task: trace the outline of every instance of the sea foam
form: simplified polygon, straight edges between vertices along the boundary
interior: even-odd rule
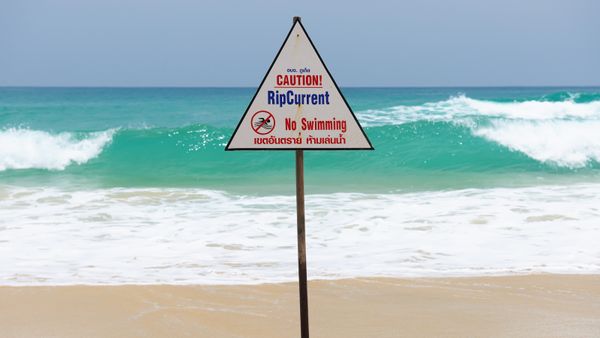
[[[495,121],[488,127],[477,127],[473,129],[474,135],[480,136],[503,145],[513,150],[521,152],[532,158],[542,162],[552,162],[559,166],[573,168],[583,167],[592,161],[600,163],[600,121]]]
[[[291,196],[244,196],[203,189],[120,188],[72,191],[55,188],[0,187],[0,285],[22,285],[156,283],[187,284],[236,284],[293,281],[297,279],[295,197]],[[368,276],[457,276],[532,273],[600,273],[600,209],[600,183],[575,185],[480,189],[385,194],[339,193],[324,195],[307,195],[307,249],[309,279]]]
[[[498,102],[474,99],[461,95],[447,100],[411,106],[397,106],[382,110],[371,110],[358,113],[367,126],[375,126],[401,124],[424,121],[448,123],[469,128],[473,136],[481,137],[515,151],[520,152],[535,160],[573,169],[583,167],[593,162],[600,162],[600,100],[582,103],[574,102],[574,96],[564,101],[546,101]]]
[[[540,101],[536,100],[505,102],[488,101],[470,98],[464,95],[460,95],[443,101],[431,102],[420,105],[401,105],[379,110],[367,110],[358,113],[361,122],[367,126],[375,126],[395,124],[401,124],[424,120],[429,121],[455,121],[467,118],[497,118],[527,120],[579,119],[600,119],[600,101],[595,101],[579,103],[571,99],[563,101]]]
[[[66,132],[54,134],[44,131],[14,128],[0,130],[0,171],[11,169],[39,169],[62,170],[71,164],[82,164],[99,155],[103,149],[112,139],[115,130],[111,130],[89,133],[80,137],[74,133]]]

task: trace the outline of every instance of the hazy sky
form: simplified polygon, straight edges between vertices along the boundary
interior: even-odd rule
[[[539,0],[377,1],[287,1],[111,0],[0,0],[0,85],[69,86],[257,86],[271,62],[291,25],[292,16],[299,15],[333,75],[341,86],[415,86],[600,85],[600,1],[590,0],[543,1]]]

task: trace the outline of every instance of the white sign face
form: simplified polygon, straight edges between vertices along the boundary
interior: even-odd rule
[[[303,149],[324,149],[331,150],[374,149],[312,43],[300,21],[296,20],[285,41],[228,143],[226,150]]]

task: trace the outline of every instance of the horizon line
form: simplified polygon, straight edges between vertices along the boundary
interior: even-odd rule
[[[181,86],[159,85],[142,86],[102,85],[15,85],[0,85],[0,88],[55,88],[74,89],[78,88],[85,89],[100,89],[104,88],[121,89],[250,89],[257,88],[257,86]],[[593,85],[422,85],[372,86],[362,86],[358,85],[344,86],[340,86],[341,88],[390,89],[403,88],[407,89],[432,88],[600,88],[600,83]]]

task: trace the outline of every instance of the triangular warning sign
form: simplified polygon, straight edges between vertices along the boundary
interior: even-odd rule
[[[346,150],[373,149],[369,140],[317,51],[300,21],[296,20],[251,102],[246,110],[227,145],[225,150],[305,149],[336,150]]]

